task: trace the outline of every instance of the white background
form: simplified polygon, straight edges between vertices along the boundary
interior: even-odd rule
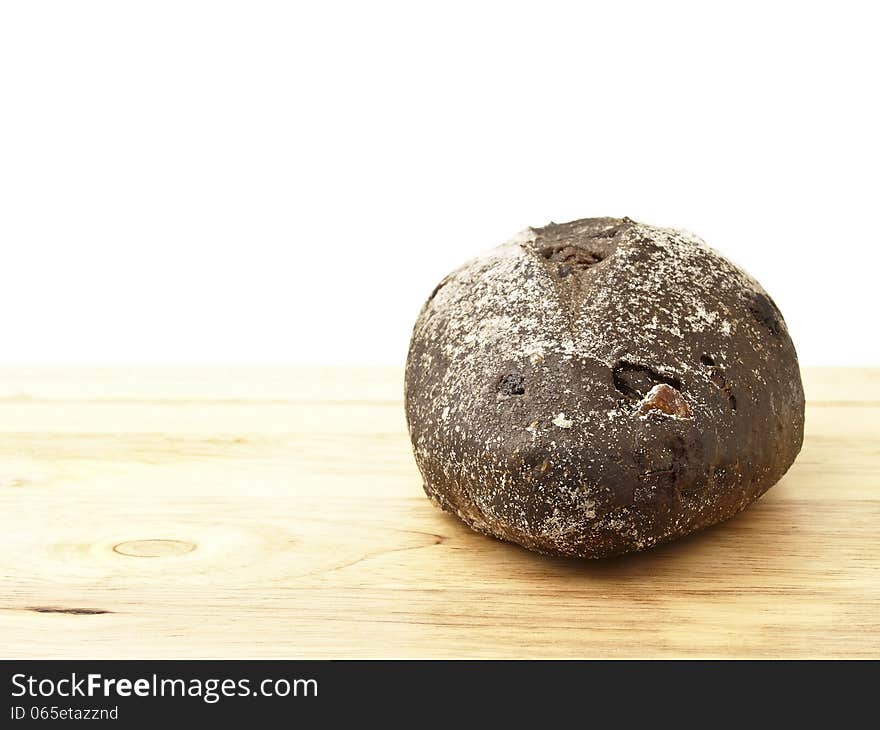
[[[877,20],[869,3],[452,2],[117,2],[28,2],[0,4],[0,364],[74,364],[403,363],[411,326],[425,297],[448,270],[529,225],[607,214],[691,229],[754,274],[777,301],[787,320],[803,364],[880,364],[876,319],[880,274],[876,214],[880,168]]]

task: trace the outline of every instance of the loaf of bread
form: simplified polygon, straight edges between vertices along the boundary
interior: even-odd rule
[[[415,456],[429,498],[476,530],[544,553],[595,558],[641,550],[725,520],[749,505],[781,478],[797,456],[803,439],[804,399],[796,353],[779,309],[754,279],[689,233],[645,225],[628,219],[595,218],[529,229],[442,279],[425,304],[414,327],[406,369],[405,408]]]

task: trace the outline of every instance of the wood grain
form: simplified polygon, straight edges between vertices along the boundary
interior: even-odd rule
[[[806,370],[807,432],[803,452],[789,474],[758,503],[726,524],[640,555],[598,563],[551,559],[473,533],[425,500],[409,447],[401,404],[402,373],[393,369],[9,369],[0,371],[0,649],[2,657],[623,657],[682,656],[791,657],[879,657],[880,642],[880,369]]]

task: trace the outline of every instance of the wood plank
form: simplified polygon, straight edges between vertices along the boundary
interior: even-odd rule
[[[294,657],[865,656],[880,657],[880,549],[880,369],[806,370],[808,409],[805,448],[791,472],[758,503],[726,524],[644,554],[597,562],[550,559],[473,533],[424,499],[404,428],[400,369],[19,369],[0,371],[0,574],[5,589],[0,603],[0,657]]]

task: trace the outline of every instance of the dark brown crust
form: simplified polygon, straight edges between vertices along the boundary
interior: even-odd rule
[[[600,558],[640,550],[724,520],[754,501],[784,474],[800,450],[803,435],[804,401],[796,354],[780,311],[756,281],[690,234],[602,217],[529,230],[449,275],[433,292],[415,324],[406,370],[406,413],[416,459],[429,497],[475,529],[543,553]]]

